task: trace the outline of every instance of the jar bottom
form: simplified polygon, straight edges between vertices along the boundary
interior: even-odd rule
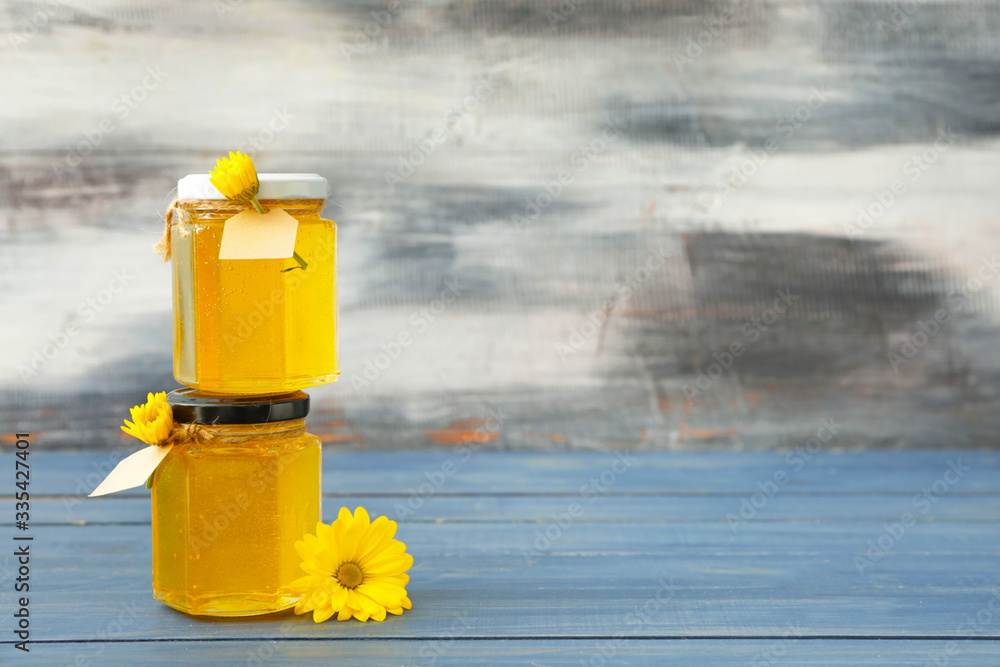
[[[153,589],[154,598],[170,607],[187,614],[222,617],[238,617],[264,615],[286,610],[294,607],[301,597],[282,594],[265,594],[255,595],[251,594],[200,596],[193,596],[180,593],[162,593]]]
[[[339,378],[339,371],[332,374],[320,376],[312,376],[290,377],[273,381],[259,380],[248,382],[244,381],[215,379],[209,380],[185,377],[175,372],[174,377],[177,382],[188,387],[210,394],[217,394],[226,396],[234,394],[261,395],[260,396],[289,393],[310,387],[333,383]]]

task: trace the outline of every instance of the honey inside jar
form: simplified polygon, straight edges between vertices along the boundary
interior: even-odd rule
[[[321,515],[320,497],[321,449],[318,438],[305,432],[304,418],[260,424],[220,424],[197,426],[190,441],[177,443],[154,473],[152,488],[153,596],[166,604],[191,615],[242,616],[270,613],[291,607],[299,598],[287,590],[288,585],[303,574],[294,543],[313,530]],[[309,400],[300,392],[295,400]]]
[[[174,375],[178,382],[203,391],[220,394],[276,394],[332,382],[340,375],[336,335],[337,319],[336,223],[320,218],[323,199],[260,200],[266,208],[279,207],[299,221],[294,249],[307,265],[303,269],[293,258],[219,260],[219,250],[225,221],[246,208],[227,201],[180,201],[170,235],[173,264],[174,331]]]

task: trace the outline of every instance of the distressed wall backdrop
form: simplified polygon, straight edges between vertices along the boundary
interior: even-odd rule
[[[149,391],[172,388],[170,271],[150,253],[177,178],[210,169],[216,157],[238,148],[253,155],[260,171],[317,171],[332,183],[327,215],[340,225],[341,381],[313,390],[312,428],[328,446],[362,448],[450,446],[469,441],[496,448],[762,448],[799,446],[828,420],[838,432],[827,447],[995,447],[1000,423],[998,332],[997,198],[1000,174],[1000,6],[993,2],[655,1],[520,0],[363,2],[254,1],[174,2],[4,2],[0,14],[0,420],[3,432],[30,431],[40,447],[134,449],[117,430],[122,418]]]

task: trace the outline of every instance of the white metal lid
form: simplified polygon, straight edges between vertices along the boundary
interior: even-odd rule
[[[258,199],[324,199],[328,197],[328,181],[318,174],[302,173],[259,173],[258,177],[260,184]],[[211,183],[209,174],[189,174],[177,182],[177,199],[196,199],[221,200],[225,199],[221,192]]]

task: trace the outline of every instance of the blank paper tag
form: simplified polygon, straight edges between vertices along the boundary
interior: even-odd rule
[[[145,484],[147,479],[171,450],[173,444],[162,446],[150,446],[138,451],[121,461],[88,497],[100,496],[135,487]]]
[[[251,209],[234,215],[225,222],[220,247],[219,259],[225,260],[240,259],[283,259],[293,257],[298,221],[282,209],[272,209],[262,215]]]

